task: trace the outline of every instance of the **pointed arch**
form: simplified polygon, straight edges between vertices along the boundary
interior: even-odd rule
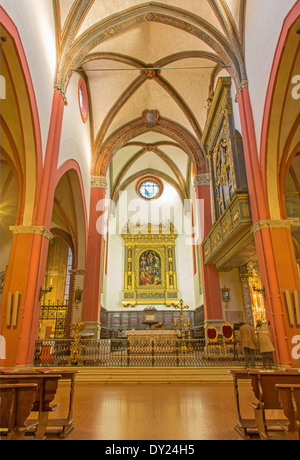
[[[226,36],[225,36],[214,26],[199,16],[183,9],[156,2],[147,2],[113,15],[95,24],[82,34],[78,38],[69,48],[67,54],[63,54],[60,59],[58,65],[57,77],[55,85],[65,93],[70,78],[73,71],[79,67],[84,59],[96,46],[105,41],[136,26],[153,22],[174,27],[186,33],[191,34],[208,45],[223,61],[228,68],[230,73],[238,88],[242,79],[243,71],[243,61],[241,57],[237,56]]]
[[[177,180],[181,191],[181,195],[186,199],[188,198],[188,194],[186,189],[186,185],[183,177],[180,171],[174,162],[160,149],[154,145],[148,145],[144,144],[144,146],[137,153],[133,155],[123,167],[117,177],[113,185],[112,194],[112,200],[115,201],[117,196],[118,191],[123,179],[133,164],[145,154],[149,152],[152,152],[161,158],[168,166],[171,169]]]
[[[2,70],[6,69],[7,75],[7,92],[10,87],[13,99],[10,106],[6,103],[5,107],[11,110],[13,106],[17,112],[16,124],[19,128],[18,136],[20,136],[19,142],[22,147],[22,152],[16,149],[18,159],[14,162],[17,166],[18,174],[22,176],[22,189],[20,198],[21,202],[19,217],[20,225],[22,222],[23,217],[28,221],[34,224],[38,197],[41,183],[43,163],[42,142],[39,117],[34,88],[26,56],[21,39],[16,26],[2,7],[0,5],[1,27],[1,34],[7,40],[3,48],[2,53],[3,64]],[[2,120],[1,125],[6,127],[6,133],[10,133],[10,144],[15,144],[15,139],[10,125],[6,124],[6,113],[3,106],[1,116]]]
[[[145,122],[143,118],[136,119],[130,123],[125,125],[116,131],[109,137],[100,150],[95,152],[91,169],[93,175],[100,176],[105,176],[111,160],[118,150],[122,148],[131,140],[150,131],[157,132],[166,136],[176,141],[191,159],[194,165],[196,174],[202,174],[207,172],[207,166],[206,157],[203,148],[191,134],[182,126],[168,119],[159,117],[155,124],[149,124]]]
[[[55,189],[59,182],[65,174],[69,173],[70,177],[70,186],[72,189],[74,204],[76,210],[77,226],[77,240],[75,246],[77,255],[76,260],[83,265],[85,264],[85,259],[87,251],[88,233],[88,220],[84,188],[82,176],[79,164],[74,160],[68,160],[62,165],[60,167],[57,171],[55,179]]]
[[[183,203],[186,198],[185,193],[178,183],[167,174],[155,169],[150,168],[148,169],[141,170],[133,174],[125,180],[115,189],[114,194],[114,200],[116,204],[119,199],[119,195],[121,191],[123,191],[133,182],[144,176],[155,176],[167,182],[175,189]]]
[[[292,79],[293,73],[299,60],[299,37],[298,32],[300,25],[300,1],[298,0],[286,18],[284,22],[274,57],[265,103],[261,137],[260,154],[260,167],[271,218],[281,218],[285,215],[282,196],[282,186],[286,172],[286,165],[289,160],[290,153],[287,148],[291,146],[300,125],[299,110],[299,101],[292,99]],[[288,133],[287,127],[290,128]],[[289,110],[285,110],[288,106]]]

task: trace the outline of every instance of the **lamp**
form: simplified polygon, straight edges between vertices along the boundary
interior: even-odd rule
[[[254,283],[253,282],[252,287],[253,291],[255,292],[263,295],[264,299],[266,299],[266,296],[265,287],[259,288],[256,287]]]
[[[41,301],[43,296],[44,296],[48,293],[52,292],[53,288],[52,283],[52,279],[51,277],[50,283],[50,287],[48,289],[44,289],[40,288],[39,299],[39,301]]]

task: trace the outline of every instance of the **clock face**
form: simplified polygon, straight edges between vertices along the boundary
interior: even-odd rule
[[[150,180],[149,180],[142,182],[139,187],[139,192],[142,197],[150,200],[156,198],[160,193],[160,187],[158,183],[154,181]]]

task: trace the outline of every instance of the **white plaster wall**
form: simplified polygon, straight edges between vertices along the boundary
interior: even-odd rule
[[[197,270],[195,276],[193,273],[194,285],[193,287],[194,291],[194,298],[195,308],[196,308],[204,304],[204,298],[203,293],[200,293],[200,286],[202,283],[202,271],[200,254],[199,252],[199,257],[196,253],[200,251],[199,244],[197,244],[195,248],[196,264]],[[194,225],[196,228],[196,238],[198,234],[198,228],[197,230],[198,222],[198,215],[196,199],[196,195],[194,185],[192,179],[190,186],[190,196],[192,201],[194,213]]]
[[[245,39],[245,59],[248,78],[250,95],[254,117],[257,145],[259,150],[261,137],[261,128],[263,117],[264,106],[269,79],[275,52],[283,24],[285,18],[295,3],[295,0],[248,0],[246,10]]]
[[[176,260],[177,278],[177,282],[179,293],[179,299],[183,299],[185,305],[189,305],[190,309],[193,310],[199,305],[195,304],[194,285],[193,262],[193,246],[189,243],[190,237],[184,234],[183,235],[179,235],[176,241]]]
[[[82,177],[85,195],[87,211],[88,217],[90,210],[90,175],[91,153],[90,124],[89,117],[87,123],[83,122],[80,113],[78,99],[78,84],[80,77],[78,74],[74,74],[70,81],[66,95],[68,103],[64,110],[63,122],[59,155],[58,164],[58,168],[70,159],[75,160],[79,165]]]
[[[45,154],[52,104],[54,79],[56,67],[56,55],[55,32],[53,9],[52,0],[0,0],[0,4],[14,23],[18,30],[28,63],[35,93],[39,115],[41,131],[43,154]]]
[[[111,234],[109,237],[108,260],[108,267],[106,283],[105,290],[105,295],[103,296],[103,300],[102,305],[109,310],[113,311],[122,310],[122,291],[124,287],[124,243],[122,237],[119,235],[115,235]]]
[[[232,104],[233,110],[234,121],[235,129],[238,130],[241,135],[242,135],[241,123],[240,118],[238,105],[235,101],[236,92],[235,89],[235,85],[233,84],[231,91]]]
[[[228,272],[219,272],[220,285],[220,289],[225,287],[230,289],[230,299],[226,309],[226,303],[222,301],[223,316],[224,320],[229,320],[233,322],[230,318],[236,318],[237,323],[239,315],[235,312],[240,312],[242,322],[244,319],[244,315],[245,309],[243,297],[241,281],[240,280],[239,270],[240,269],[236,268]],[[232,315],[234,316],[227,316]]]

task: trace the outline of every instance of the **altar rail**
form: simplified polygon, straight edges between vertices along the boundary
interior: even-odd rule
[[[167,340],[149,343],[141,341],[137,343],[126,339],[104,339],[96,340],[84,339],[79,342],[80,351],[76,363],[71,358],[71,351],[75,341],[71,339],[62,339],[58,340],[44,340],[36,342],[35,357],[34,365],[46,367],[67,366],[119,367],[195,367],[218,366],[244,366],[244,357],[238,341],[229,346],[224,344],[222,340],[213,345],[208,345],[205,339],[195,339],[183,341],[179,339]],[[256,364],[261,366],[261,358],[257,355]]]

